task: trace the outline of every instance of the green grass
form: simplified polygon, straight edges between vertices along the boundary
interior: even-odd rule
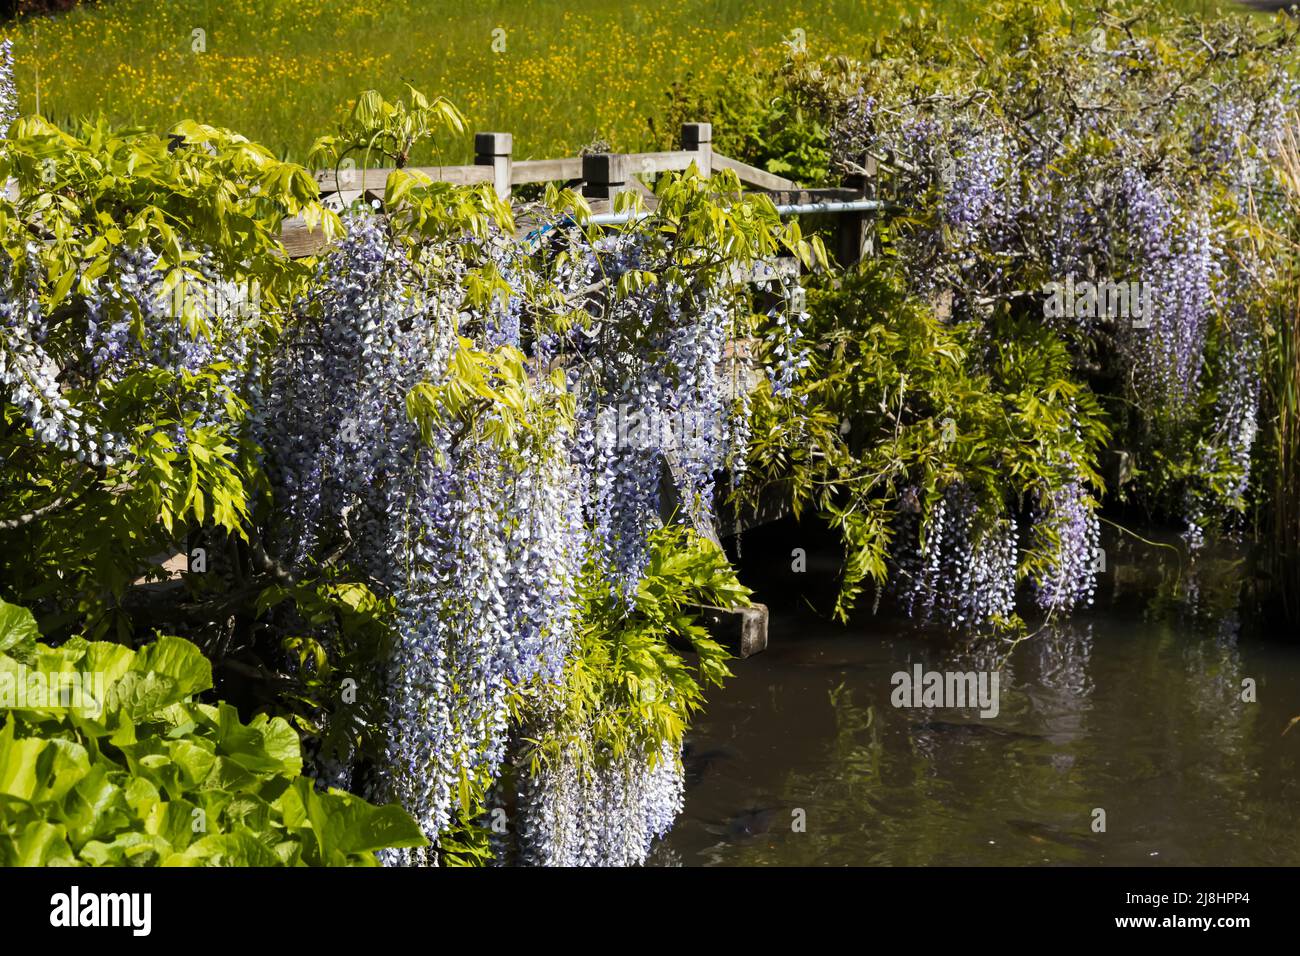
[[[77,117],[102,113],[116,122],[164,130],[183,117],[233,128],[287,156],[301,161],[315,136],[330,130],[342,104],[366,87],[397,96],[405,82],[448,97],[464,111],[472,128],[513,132],[518,158],[570,155],[581,145],[599,138],[624,151],[648,144],[647,117],[659,112],[671,82],[692,74],[706,80],[739,61],[778,55],[783,41],[802,29],[812,53],[860,52],[878,32],[923,5],[913,0],[330,0],[105,0],[65,15],[29,20],[0,32],[14,39],[22,110],[40,112],[65,125]],[[928,6],[945,10],[961,29],[982,27],[971,15],[973,0],[938,0]],[[442,162],[464,161],[469,147],[464,142],[445,144]],[[1207,0],[1170,0],[1190,12],[1220,6]],[[203,30],[201,53],[193,30]]]

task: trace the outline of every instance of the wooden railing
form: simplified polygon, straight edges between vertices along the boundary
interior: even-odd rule
[[[705,177],[717,170],[729,170],[750,190],[769,194],[776,204],[806,205],[875,198],[875,183],[872,176],[856,176],[842,187],[804,190],[796,182],[715,152],[712,147],[712,126],[708,123],[683,123],[678,150],[636,153],[599,153],[555,159],[513,160],[513,136],[508,133],[476,133],[474,165],[413,167],[433,180],[465,185],[491,182],[500,197],[508,200],[516,186],[556,182],[580,188],[596,214],[610,213],[617,193],[629,190],[642,191],[648,207],[653,209],[653,195],[639,177],[649,178],[662,173],[687,170],[692,164]],[[314,175],[326,204],[339,211],[362,197],[381,199],[391,168],[322,170]],[[838,218],[835,254],[844,263],[852,262],[871,251],[871,213],[852,212]],[[308,230],[302,220],[292,219],[283,224],[282,241],[292,258],[318,254],[326,246],[322,234]]]

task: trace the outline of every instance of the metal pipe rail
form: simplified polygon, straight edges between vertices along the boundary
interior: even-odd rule
[[[794,204],[780,204],[775,207],[778,214],[784,216],[825,213],[830,214],[866,212],[893,211],[902,207],[898,204],[872,199],[835,201]],[[591,215],[586,221],[589,225],[621,225],[633,221],[640,221],[655,214],[650,210],[642,210],[635,213],[612,213]]]

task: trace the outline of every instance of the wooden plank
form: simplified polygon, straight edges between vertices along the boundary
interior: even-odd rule
[[[589,200],[614,200],[618,193],[625,189],[628,176],[625,155],[616,153],[590,153],[582,156],[582,193]]]
[[[736,658],[744,659],[763,651],[768,647],[768,632],[769,610],[765,604],[755,603],[746,607],[727,608],[707,605],[687,605],[684,609],[698,615],[711,637]],[[684,652],[695,653],[695,648],[689,639],[674,635],[668,638],[669,645]]]
[[[383,191],[389,175],[394,170],[390,168],[373,168],[365,170],[342,170],[336,175],[333,169],[316,171],[315,178],[323,193],[362,189]],[[406,171],[417,171],[426,175],[432,180],[462,185],[470,185],[494,181],[494,168],[490,166],[471,165],[467,166],[406,167]]]
[[[342,212],[355,201],[364,195],[373,196],[373,192],[364,193],[360,190],[347,190],[325,194],[322,199],[322,204],[336,213]]]
[[[712,157],[712,169],[727,169],[736,173],[741,182],[763,190],[797,190],[800,186],[795,182],[742,162],[725,156],[715,151]]]
[[[289,258],[299,258],[320,254],[328,245],[322,232],[310,230],[299,216],[284,220],[282,224],[280,239]]]
[[[849,201],[863,198],[859,192],[843,187],[765,191],[756,194],[766,196],[776,205],[805,205],[837,201]]]
[[[582,178],[582,161],[580,157],[569,158],[515,161],[511,173],[511,184],[526,184],[578,180]]]
[[[870,243],[870,216],[861,212],[850,212],[837,217],[836,232],[835,255],[840,265],[845,268],[849,268],[861,260]],[[867,199],[874,187],[869,176],[864,173],[852,173],[844,178],[844,187],[853,190],[859,199]]]
[[[391,169],[368,169],[364,170],[349,168],[336,171],[333,169],[319,170],[314,173],[314,178],[323,193],[348,192],[370,190],[383,191]]]
[[[652,175],[664,172],[685,170],[693,163],[699,164],[701,158],[695,150],[678,150],[672,151],[626,154],[626,170],[629,174]]]
[[[428,175],[432,180],[462,185],[472,185],[486,182],[491,184],[494,180],[494,171],[492,167],[475,165],[465,166],[413,167],[418,171]]]
[[[513,161],[509,178],[512,185],[582,180],[582,157]],[[820,195],[824,198],[841,198],[842,190],[801,190],[794,182],[713,152],[711,156],[712,167],[733,169],[744,183],[768,192],[788,191],[794,194]],[[700,167],[701,155],[696,149],[658,152],[624,154],[625,169],[628,174],[655,175],[664,172],[685,170],[693,163]],[[318,170],[313,176],[323,192],[362,190],[383,190],[392,168],[362,169],[332,170]],[[467,185],[494,181],[493,166],[484,164],[468,166],[408,167],[428,175],[433,180]]]
[[[696,153],[696,166],[705,177],[711,177],[713,168],[712,131],[712,123],[683,123],[681,128],[679,141],[682,149]]]
[[[513,134],[496,132],[480,132],[475,134],[475,165],[492,167],[494,188],[500,198],[504,200],[508,199],[511,193],[511,171],[513,164]]]

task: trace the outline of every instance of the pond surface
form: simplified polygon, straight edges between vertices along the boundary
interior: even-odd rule
[[[832,604],[837,555],[833,547],[806,541],[807,571],[791,571],[791,549],[801,546],[799,527],[785,523],[747,533],[742,542],[742,577],[772,609],[768,651],[732,665],[736,677],[713,693],[688,737],[686,806],[674,830],[656,847],[650,862],[661,865],[1300,865],[1300,724],[1283,733],[1300,709],[1300,638],[1244,620],[1237,607],[1246,579],[1242,561],[1223,551],[1190,565],[1171,550],[1110,538],[1094,607],[1011,646],[1003,640],[962,638],[867,609],[845,627],[812,610]],[[998,670],[1001,691],[999,715],[983,720],[975,709],[899,708],[891,705],[892,675],[918,664],[931,671]],[[1256,702],[1242,701],[1245,680],[1254,680]]]

